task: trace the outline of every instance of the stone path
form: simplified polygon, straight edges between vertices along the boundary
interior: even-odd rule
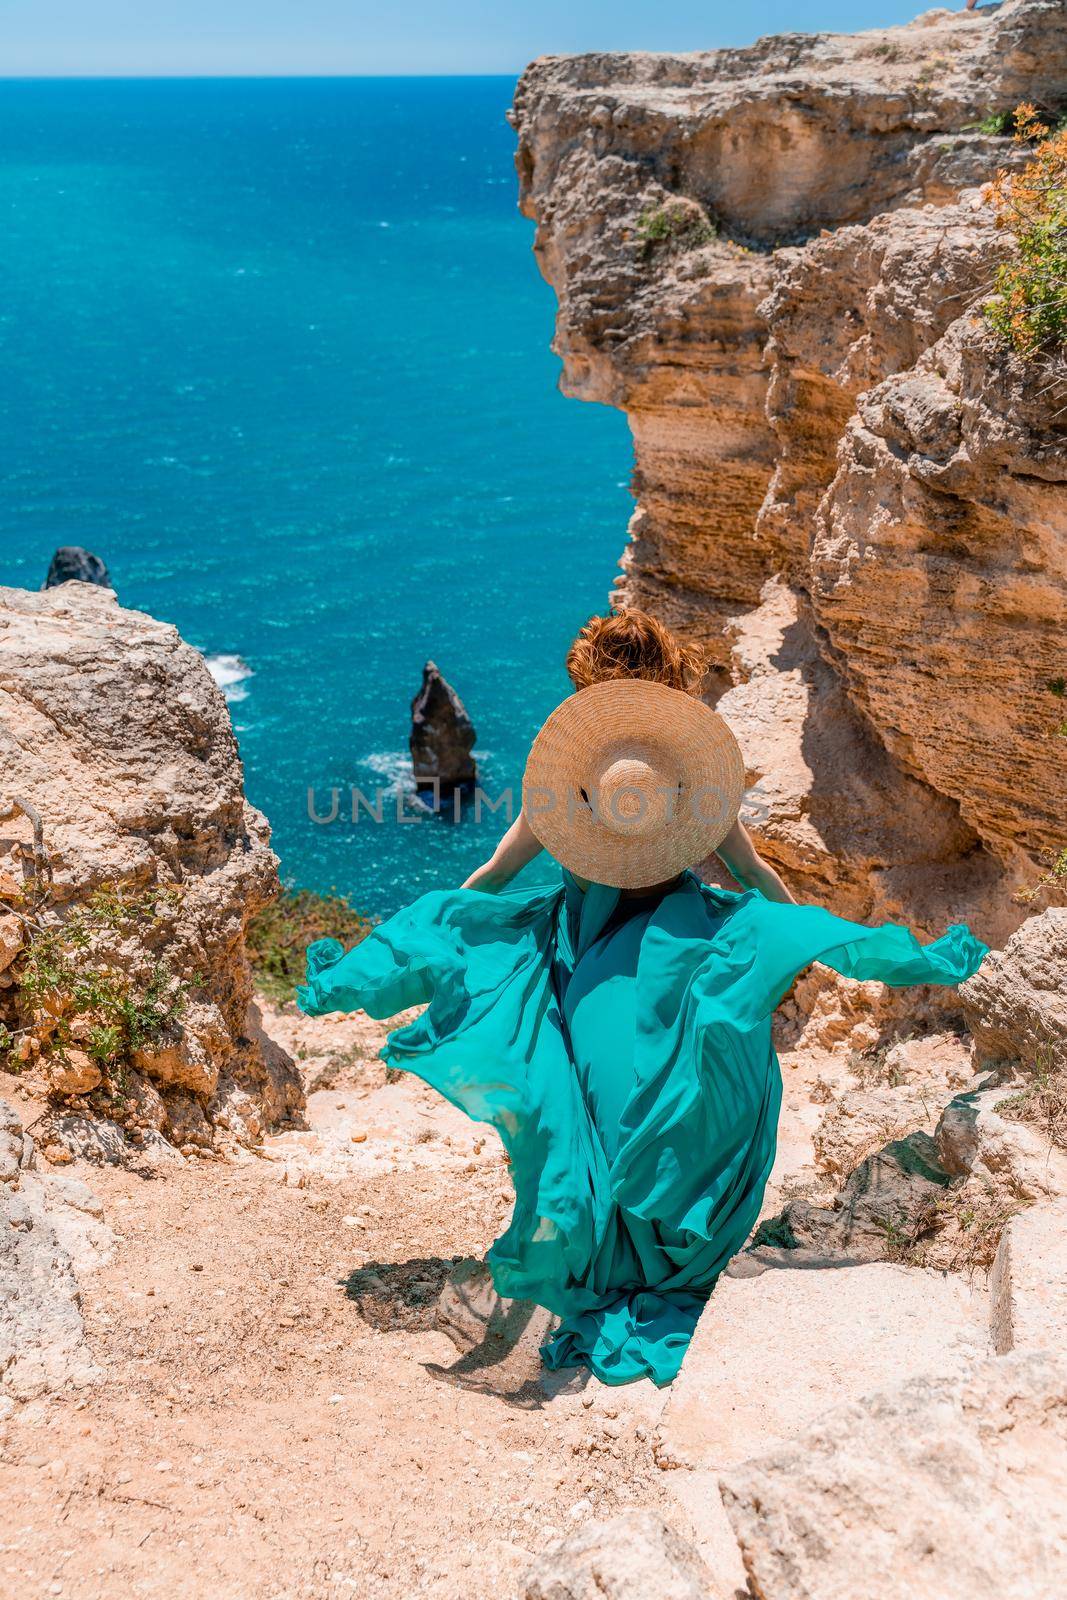
[[[93,1368],[14,1404],[3,1427],[0,1490],[7,1512],[0,1542],[0,1583],[21,1596],[243,1600],[392,1600],[422,1593],[443,1600],[600,1594],[733,1600],[747,1582],[735,1530],[746,1530],[748,1560],[767,1559],[749,1457],[768,1455],[767,1504],[776,1504],[778,1475],[803,1473],[795,1452],[781,1468],[772,1463],[846,1403],[928,1371],[949,1385],[991,1349],[985,1283],[898,1265],[735,1266],[714,1295],[674,1389],[606,1389],[583,1373],[544,1375],[536,1353],[549,1321],[539,1308],[499,1301],[478,1258],[505,1222],[511,1194],[498,1141],[411,1079],[390,1081],[373,1054],[383,1030],[362,1018],[327,1024],[274,1015],[267,1022],[300,1060],[310,1085],[307,1130],[269,1137],[261,1155],[229,1164],[176,1160],[139,1171],[76,1164],[57,1176],[24,1172],[24,1205],[52,1189],[53,1238],[78,1259],[84,1339],[74,1343]],[[783,1139],[770,1201],[812,1173],[813,1137],[830,1099],[851,1079],[843,1052],[786,1055]],[[1022,1327],[1038,1313],[1002,1262],[998,1293],[1005,1327]],[[1033,1246],[1021,1223],[1013,1236],[1018,1261],[1032,1265]],[[727,1475],[735,1524],[726,1519],[718,1483]],[[559,1558],[544,1552],[578,1534],[580,1545]]]

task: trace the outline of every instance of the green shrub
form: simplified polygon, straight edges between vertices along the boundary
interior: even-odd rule
[[[292,1000],[295,987],[304,980],[306,947],[317,939],[334,936],[347,948],[359,942],[371,931],[374,923],[357,912],[343,896],[305,890],[287,890],[251,920],[247,935],[248,950],[257,987],[268,999],[279,1002]]]
[[[989,112],[981,121],[965,125],[961,131],[968,132],[975,132],[992,136],[1007,136],[1015,133],[1015,111],[1010,111]]]
[[[1032,158],[1019,173],[1000,172],[989,190],[998,225],[1011,231],[1017,244],[1013,258],[998,269],[994,283],[995,297],[984,307],[988,322],[1020,354],[1028,357],[1060,351],[1067,342],[1067,128],[1053,133],[1032,106],[1023,104],[1014,113],[1016,141],[1035,144]]]

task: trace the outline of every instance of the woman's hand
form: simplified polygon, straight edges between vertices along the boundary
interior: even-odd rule
[[[475,889],[493,894],[507,886],[517,873],[540,853],[542,848],[526,821],[522,810],[500,841],[490,859],[472,873],[462,886],[466,889]]]
[[[794,897],[779,875],[758,853],[743,824],[738,819],[715,853],[742,887],[757,889],[767,900],[796,904]]]

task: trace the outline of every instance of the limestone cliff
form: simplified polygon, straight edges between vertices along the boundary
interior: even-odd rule
[[[906,916],[929,928],[959,914],[997,940],[1023,917],[1011,894],[1061,848],[1067,745],[1060,735],[1063,625],[1067,619],[1067,427],[1042,378],[988,332],[977,310],[1010,240],[996,230],[980,186],[1022,157],[1009,139],[979,129],[1024,98],[1055,107],[1067,99],[1067,9],[1057,0],[1009,0],[976,13],[932,11],[907,27],[847,36],[789,35],[740,49],[683,56],[606,55],[538,60],[523,74],[514,103],[522,209],[537,222],[536,257],[560,299],[556,335],[565,392],[624,408],[634,434],[636,506],[617,592],[710,646],[721,709],[738,731],[750,770],[753,831],[801,889],[854,916]]]
[[[245,801],[241,766],[225,703],[200,656],[170,627],[119,606],[110,590],[72,581],[40,593],[0,589],[0,1063],[40,1078],[53,1109],[34,1135],[48,1154],[64,1150],[122,1160],[130,1149],[206,1151],[254,1141],[301,1106],[303,1094],[294,1065],[260,1033],[244,943],[245,922],[277,892],[277,867],[265,819]]]

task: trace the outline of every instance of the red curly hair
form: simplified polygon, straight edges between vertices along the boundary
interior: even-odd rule
[[[656,682],[698,697],[708,668],[705,653],[699,646],[683,645],[663,623],[637,608],[624,608],[607,617],[593,617],[584,626],[571,646],[566,659],[566,669],[577,690],[608,680],[633,678]]]

